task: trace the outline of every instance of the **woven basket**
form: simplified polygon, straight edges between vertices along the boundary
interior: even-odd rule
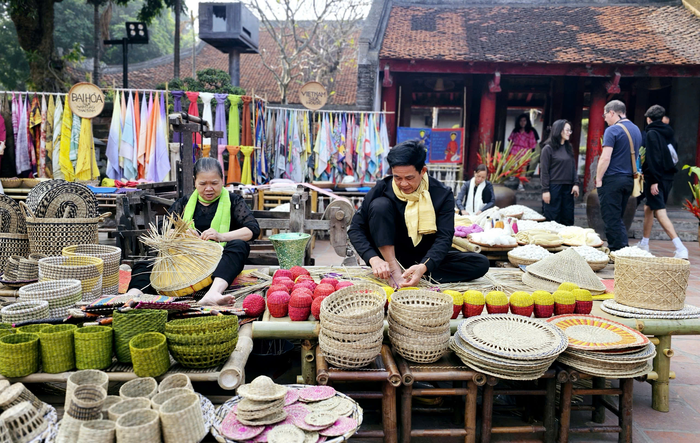
[[[605,268],[609,264],[609,260],[605,260],[603,261],[587,261],[588,264],[594,272],[600,271],[601,270]]]
[[[42,329],[47,326],[51,326],[51,324],[47,323],[38,323],[36,324],[32,324],[26,325],[16,328],[17,332],[17,333],[38,334],[39,334]]]
[[[6,257],[3,267],[3,279],[6,281],[17,281],[17,274],[19,267],[19,263],[23,256],[15,254],[11,255]]]
[[[185,388],[193,391],[193,389],[190,378],[186,374],[180,373],[176,373],[168,376],[161,381],[158,387],[158,392],[161,393],[169,390],[181,388]]]
[[[202,410],[200,403],[199,396],[193,393],[177,396],[167,401],[161,406],[159,411],[163,432],[163,439],[165,443],[195,442],[199,442],[207,435],[208,431],[205,426]]]
[[[88,326],[76,329],[74,338],[75,350],[76,367],[81,370],[90,369],[105,369],[111,365],[113,352],[112,338],[113,332],[112,328],[105,326]]]
[[[130,340],[129,345],[135,374],[140,377],[156,377],[166,373],[170,366],[170,360],[165,335],[155,332],[148,332],[136,336]]]
[[[176,361],[186,368],[201,369],[216,367],[226,361],[234,350],[238,339],[225,343],[195,347],[191,346],[185,346],[168,344],[168,348],[171,354]]]
[[[11,435],[10,435],[9,431],[5,425],[3,421],[0,421],[0,443],[12,443]]]
[[[662,257],[655,258],[643,257],[617,257],[615,261],[615,269],[614,273],[615,281],[614,289],[615,301],[621,304],[638,308],[651,309],[663,311],[678,310],[683,309],[691,266],[687,260]]]
[[[192,393],[194,392],[190,389],[184,388],[175,388],[156,394],[151,400],[151,407],[158,412],[162,404],[171,399],[175,397]]]
[[[46,300],[49,304],[49,314],[51,318],[67,317],[69,309],[73,308],[82,298],[82,283],[78,280],[75,279],[71,280],[54,280],[31,284],[23,287],[18,290],[20,300]]]
[[[36,334],[29,334],[19,333],[3,336],[0,340],[0,374],[10,378],[27,376],[38,371],[40,358],[39,353],[39,336]]]
[[[42,434],[48,427],[48,423],[40,413],[28,402],[23,402],[14,406],[0,415],[0,421],[4,422],[11,436],[13,443],[27,443],[31,442]]]
[[[33,259],[25,258],[21,258],[17,272],[17,278],[19,281],[23,281],[38,280],[38,261]]]
[[[232,328],[238,329],[238,316],[227,315],[225,316],[214,316],[198,317],[183,319],[179,319],[168,322],[165,327],[165,332],[169,334],[180,335],[195,335],[207,333],[211,333]]]
[[[379,312],[383,312],[386,301],[386,294],[380,286],[367,283],[362,283],[338,290],[328,296],[322,301],[320,314],[322,322],[328,320],[340,323],[344,323],[351,322],[356,325],[362,324],[373,323],[374,316]]]
[[[75,245],[64,248],[62,251],[62,256],[88,256],[100,258],[104,261],[103,277],[102,284],[102,294],[105,295],[117,294],[119,282],[119,267],[121,263],[121,256],[122,252],[120,248],[112,246],[100,245]]]
[[[80,280],[82,285],[82,301],[92,301],[100,297],[102,293],[102,276],[104,264],[103,260],[97,257],[77,256],[71,257],[49,257],[39,260],[39,277],[40,281],[44,281],[73,279]]]
[[[396,293],[392,296],[392,300],[390,304],[390,310],[395,313],[398,317],[410,319],[412,324],[417,326],[432,327],[441,327],[451,318],[453,310],[453,304],[451,296],[447,294],[438,292],[423,290],[404,290]]]
[[[133,398],[125,399],[109,408],[108,412],[109,420],[117,422],[118,418],[127,413],[131,411],[136,410],[151,409],[151,402],[148,398],[142,397]]]
[[[106,390],[108,389],[109,378],[106,373],[98,370],[81,370],[71,374],[68,379],[66,386],[66,393],[64,405],[64,410],[69,410],[73,393],[79,386],[86,385],[96,385]]]
[[[144,377],[128,381],[120,388],[119,393],[122,398],[131,398],[144,397],[150,399],[157,393],[157,389],[158,383],[153,377]]]
[[[82,424],[79,433],[77,443],[114,443],[116,436],[116,423],[109,420],[93,420]]]
[[[90,384],[86,384],[77,387],[73,392],[69,408],[65,413],[73,418],[84,421],[95,420],[101,417],[102,407],[107,396],[107,391],[101,386]]]
[[[22,402],[29,402],[42,416],[46,408],[46,404],[39,400],[26,386],[21,383],[14,383],[0,394],[0,410],[5,411]]]
[[[17,234],[26,234],[26,224],[24,215],[18,203],[12,198],[4,194],[0,194],[0,233]]]
[[[161,429],[159,416],[158,412],[148,409],[142,409],[129,412],[119,417],[116,422],[116,428],[117,441],[120,443],[161,443]]]
[[[6,263],[9,258],[14,255],[22,257],[28,256],[30,251],[28,238],[27,234],[0,233],[0,269],[5,269]],[[6,276],[6,280],[11,277],[16,278],[16,276]]]
[[[115,340],[115,352],[118,359],[121,363],[131,363],[131,352],[129,346],[129,341],[137,335],[148,332],[158,332],[163,334],[165,331],[168,313],[164,310],[139,309],[125,312],[113,311],[113,324]]]
[[[45,301],[24,301],[11,304],[5,307],[0,310],[0,316],[2,316],[2,321],[6,323],[16,323],[35,320],[41,320],[49,317],[49,304]]]
[[[15,178],[0,178],[0,183],[2,184],[3,188],[16,188],[21,186],[22,184],[22,180],[23,179],[14,177]]]
[[[174,345],[184,345],[199,346],[225,343],[237,339],[238,335],[237,327],[209,333],[199,334],[178,334],[166,333],[166,335],[168,342]]]
[[[36,187],[28,194],[26,202],[29,209],[39,218],[57,218],[68,219],[97,217],[99,213],[98,201],[94,193],[86,186],[82,184],[60,180],[51,180],[40,182],[35,182]]]
[[[120,397],[121,396],[115,395],[108,395],[103,405],[102,410],[103,415],[105,418],[108,417],[108,410],[113,406],[125,400]]]
[[[43,327],[39,333],[42,365],[43,372],[50,373],[59,373],[69,371],[75,367],[74,332],[77,328],[77,325],[65,324],[51,325]]]

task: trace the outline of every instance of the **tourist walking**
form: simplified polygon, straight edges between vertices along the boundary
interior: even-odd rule
[[[551,133],[542,150],[540,161],[540,173],[542,190],[543,212],[547,219],[568,226],[574,225],[574,199],[579,196],[579,186],[576,160],[570,140],[572,129],[570,122],[561,118],[553,123]]]

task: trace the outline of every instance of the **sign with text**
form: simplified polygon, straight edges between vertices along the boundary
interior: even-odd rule
[[[319,82],[312,81],[306,83],[301,87],[299,95],[301,104],[308,109],[315,110],[321,109],[327,102],[328,98],[328,93],[325,87]]]
[[[97,86],[91,83],[84,82],[75,84],[70,90],[67,96],[67,100],[72,112],[82,118],[93,118],[98,116],[103,110],[105,102],[105,98],[101,89]]]

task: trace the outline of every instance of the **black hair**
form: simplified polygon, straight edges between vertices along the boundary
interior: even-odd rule
[[[474,170],[474,174],[484,171],[488,172],[488,169],[485,164],[478,164]]]
[[[223,170],[220,163],[214,158],[210,157],[202,157],[197,160],[194,166],[193,170],[195,179],[199,173],[204,172],[216,171],[220,178],[223,179]]]
[[[525,129],[524,127],[525,132],[532,132],[534,129],[531,122],[530,117],[528,113],[523,113],[519,115],[515,121],[515,126],[512,132],[515,133],[519,132],[521,128],[520,126],[520,122],[522,118],[526,118],[526,124]]]
[[[425,165],[426,157],[426,150],[424,145],[417,140],[408,140],[397,145],[392,148],[387,156],[387,160],[391,168],[398,166],[414,166],[419,173]]]
[[[645,112],[644,116],[649,118],[653,121],[661,121],[664,116],[666,112],[664,108],[662,106],[658,105],[653,105]]]
[[[550,135],[548,139],[545,144],[549,144],[554,150],[562,145],[561,140],[561,135],[566,125],[568,124],[572,126],[570,122],[565,119],[561,119],[554,122],[551,129]],[[565,141],[563,145],[569,154],[569,155],[573,155],[573,148],[570,141]]]

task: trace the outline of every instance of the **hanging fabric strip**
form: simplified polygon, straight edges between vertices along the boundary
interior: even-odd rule
[[[77,162],[78,157],[79,141],[81,130],[81,126],[82,122],[80,117],[76,114],[73,114],[73,121],[71,129],[71,137],[69,153],[69,157],[74,169]]]
[[[221,165],[223,171],[224,166],[223,153],[228,142],[227,131],[226,116],[225,103],[228,96],[227,94],[217,93],[215,97],[217,103],[215,113],[216,111],[214,130],[223,132],[223,137],[218,139],[218,146],[217,159]]]
[[[46,154],[45,165],[45,172],[48,178],[53,178],[53,141],[54,115],[56,111],[56,103],[53,95],[49,96],[46,118],[46,131],[45,138],[46,142],[45,147]]]
[[[242,169],[241,182],[246,185],[252,185],[251,165],[251,156],[256,148],[252,146],[241,146],[240,149],[244,156],[244,160]]]
[[[99,177],[100,173],[96,161],[96,159],[92,126],[92,120],[83,117],[80,122],[79,146],[77,156],[75,175],[75,179],[83,181],[92,180]]]
[[[229,94],[228,99],[230,103],[228,127],[228,145],[236,146],[240,146],[240,125],[239,104],[241,101],[241,96],[237,95]]]
[[[18,125],[16,143],[17,163],[17,171],[18,175],[32,170],[32,163],[29,148],[27,129],[27,123],[28,116],[26,110],[26,100],[19,96],[18,113]]]
[[[173,108],[174,112],[182,112],[182,105],[181,100],[185,93],[182,91],[171,91],[173,98]],[[180,143],[181,139],[181,133],[174,131],[172,139],[174,143]]]
[[[155,154],[155,167],[156,177],[155,181],[159,182],[164,181],[171,169],[168,152],[166,129],[167,119],[165,105],[165,94],[161,94],[158,109]]]
[[[114,97],[113,109],[106,151],[107,163],[106,174],[110,179],[121,180],[122,176],[119,159],[120,155],[121,125],[120,117],[121,109],[120,94],[116,93]]]
[[[60,96],[56,96],[56,108],[53,117],[53,152],[52,159],[53,179],[66,179],[61,168],[60,158],[61,154],[62,124],[62,120],[64,112],[62,102]]]
[[[251,130],[251,113],[250,104],[253,98],[248,96],[242,96],[243,108],[243,124],[241,132],[241,136],[242,140],[241,143],[247,146],[251,146],[253,144],[253,140]]]
[[[74,181],[74,169],[70,159],[70,154],[71,138],[73,122],[73,115],[67,99],[64,108],[61,131],[60,154],[60,168],[66,181]]]
[[[139,114],[140,119],[137,157],[138,167],[138,179],[144,179],[146,174],[146,156],[148,124],[148,102],[146,93],[144,92],[142,97],[141,108]]]
[[[136,152],[137,137],[134,118],[134,107],[133,96],[130,92],[125,115],[125,120],[122,125],[122,131],[119,152],[123,169],[123,175],[126,180],[135,181],[138,176],[137,164],[138,160]]]
[[[194,116],[199,117],[199,111],[197,101],[199,96],[199,92],[186,92],[187,97],[189,102],[188,114]],[[194,144],[201,146],[202,142],[201,138],[201,134],[198,133],[194,135],[193,141],[193,145]]]
[[[155,145],[157,125],[156,120],[156,109],[158,106],[158,93],[156,93],[156,100],[154,101],[153,93],[149,93],[147,134],[145,158],[146,160],[146,167],[145,178],[150,181],[154,181],[154,169],[153,156],[155,152]]]
[[[209,125],[209,129],[212,130],[214,129],[213,122],[212,109],[211,102],[214,97],[214,93],[202,92],[199,94],[199,98],[203,101],[203,105],[202,120],[207,122]],[[201,145],[207,145],[211,146],[211,138],[204,138]]]

